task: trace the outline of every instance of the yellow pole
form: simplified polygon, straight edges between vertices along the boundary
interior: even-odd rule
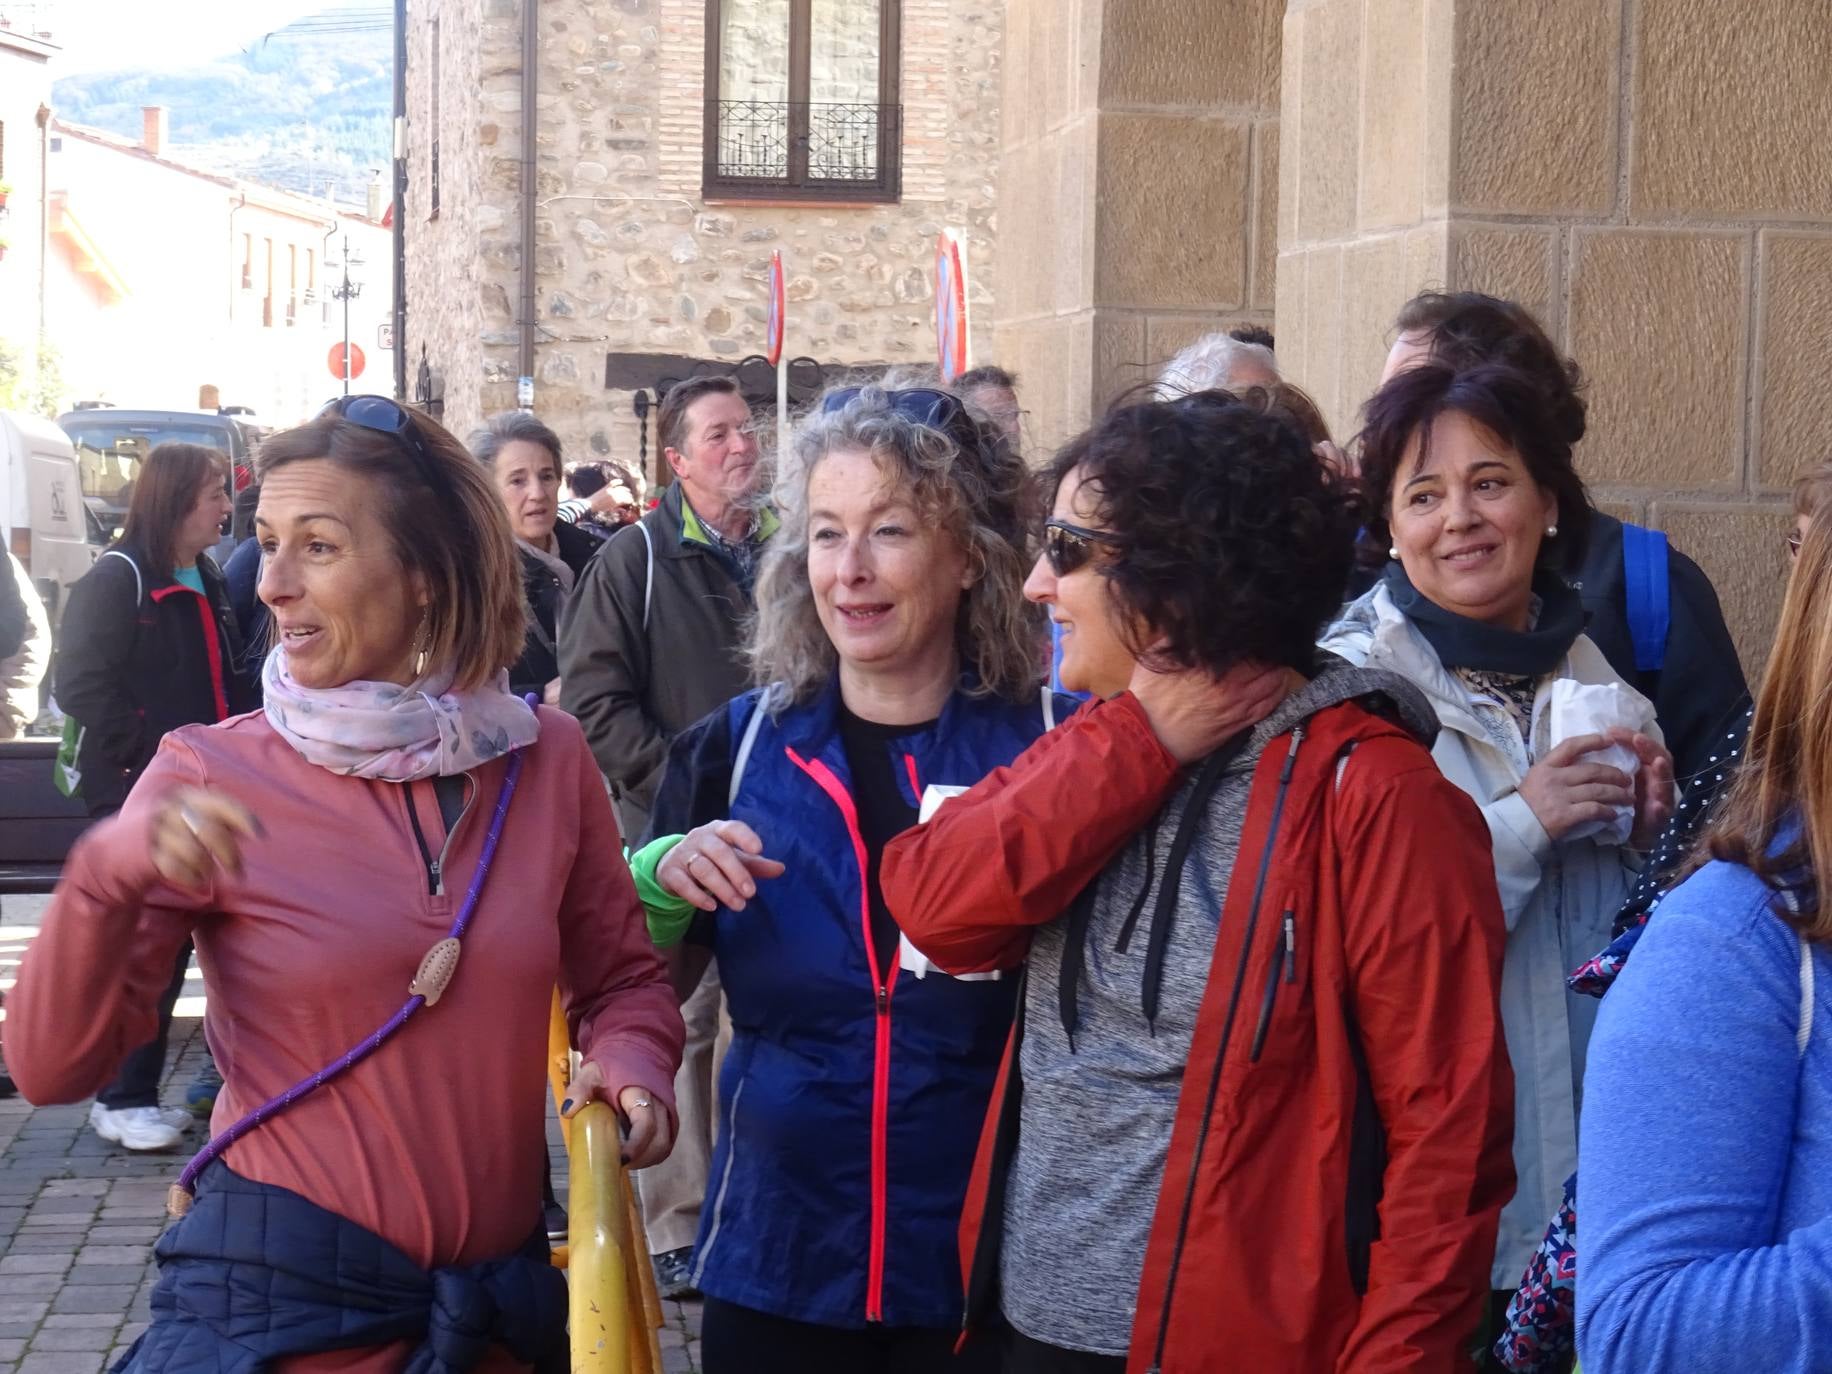
[[[576,1115],[570,1148],[569,1241],[570,1330],[573,1374],[635,1374],[639,1367],[632,1360],[632,1341],[641,1339],[632,1317],[627,1243],[629,1232],[623,1197],[620,1134],[615,1116],[605,1103],[593,1102]]]
[[[555,1250],[554,1263],[568,1269],[573,1374],[661,1374],[660,1331],[664,1318],[647,1257],[647,1241],[630,1180],[622,1165],[618,1119],[607,1104],[594,1101],[571,1120],[560,1118],[569,1158],[568,1245]],[[549,1076],[556,1104],[565,1100],[573,1071],[573,1058],[563,1011],[556,991],[550,1025]]]

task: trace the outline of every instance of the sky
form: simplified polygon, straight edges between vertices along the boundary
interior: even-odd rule
[[[270,32],[307,15],[342,9],[391,12],[390,0],[164,0],[58,0],[52,5],[39,0],[40,13],[49,12],[55,40],[63,47],[57,60],[58,76],[127,68],[182,67],[241,50]],[[0,8],[8,8],[7,0],[0,0]]]

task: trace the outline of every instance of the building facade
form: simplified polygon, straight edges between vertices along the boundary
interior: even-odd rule
[[[572,457],[611,457],[656,471],[652,420],[640,423],[632,403],[669,376],[736,367],[764,350],[770,253],[782,250],[787,275],[786,355],[823,368],[934,363],[933,266],[940,231],[953,228],[966,246],[975,307],[984,318],[994,271],[1002,14],[980,0],[535,0],[533,313],[523,312],[523,10],[516,0],[411,0],[409,5],[407,254],[409,375],[461,435],[491,413],[515,406],[524,357],[532,355],[533,408],[560,432]],[[754,362],[740,373],[752,394],[774,389]],[[804,362],[794,370],[798,394],[819,376]]]
[[[0,208],[0,408],[46,409],[45,391],[54,387],[48,375],[40,377],[40,345],[45,323],[45,225],[49,207],[44,177],[54,60],[59,48],[23,21],[16,27],[10,11],[0,11],[0,186],[6,201]]]
[[[343,266],[348,249],[351,281],[361,290],[349,303],[349,337],[365,354],[365,370],[352,389],[391,389],[385,330],[391,308],[391,234],[377,220],[336,210],[327,202],[217,174],[187,163],[168,146],[166,110],[149,106],[138,142],[54,120],[50,140],[48,331],[60,358],[69,400],[158,408],[197,408],[201,387],[214,387],[223,405],[249,406],[265,425],[296,424],[342,388],[328,355],[344,340]]]
[[[461,430],[517,400],[517,376],[533,373],[533,402],[580,454],[631,458],[630,388],[762,351],[769,250],[782,247],[789,265],[789,353],[832,365],[931,361],[934,235],[952,225],[970,246],[976,354],[1021,373],[1032,448],[1046,450],[1204,330],[1249,322],[1275,328],[1283,371],[1314,394],[1341,438],[1352,436],[1402,302],[1423,287],[1489,290],[1527,303],[1588,374],[1593,428],[1578,457],[1601,505],[1666,530],[1714,576],[1752,674],[1771,636],[1786,566],[1780,534],[1794,477],[1832,454],[1832,413],[1819,403],[1819,342],[1832,328],[1832,152],[1820,134],[1832,118],[1832,8],[1765,0],[1203,0],[533,0],[538,58],[531,212],[534,308],[521,308],[522,9],[516,0],[412,0],[409,41],[409,353],[443,389],[447,419]]]

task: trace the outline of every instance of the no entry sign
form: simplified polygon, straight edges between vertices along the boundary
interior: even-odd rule
[[[963,257],[958,241],[951,231],[943,230],[938,241],[935,271],[935,312],[939,370],[943,384],[950,384],[969,368],[968,322],[966,276]]]
[[[362,376],[365,364],[365,356],[359,345],[348,344],[348,374],[345,370],[345,344],[340,343],[332,346],[328,356],[328,363],[332,377],[341,380],[347,376],[352,379]]]

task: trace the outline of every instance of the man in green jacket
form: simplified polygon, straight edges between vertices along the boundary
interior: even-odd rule
[[[561,617],[559,640],[562,707],[577,718],[616,800],[625,839],[633,846],[645,838],[649,812],[672,738],[748,686],[740,639],[763,543],[776,528],[775,516],[753,502],[758,475],[758,448],[748,405],[730,377],[702,377],[676,384],[662,401],[657,429],[676,479],[655,509],[608,540],[588,566]],[[689,1033],[676,1089],[679,1130],[670,1160],[639,1175],[649,1241],[664,1297],[690,1293],[687,1276],[710,1162],[722,1001],[716,971],[712,968],[682,1010]]]

